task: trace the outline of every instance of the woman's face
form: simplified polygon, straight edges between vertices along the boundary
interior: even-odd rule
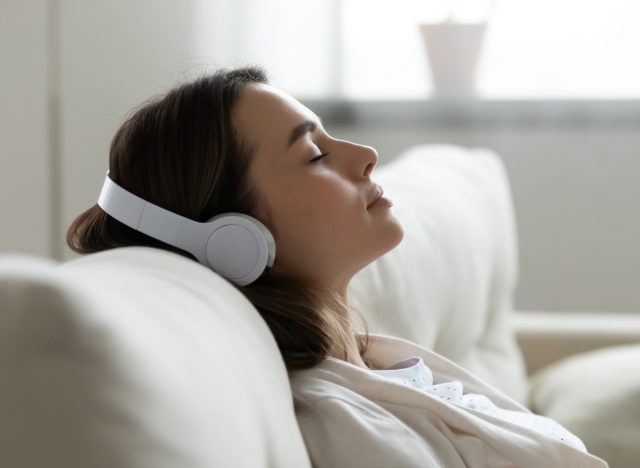
[[[392,213],[391,208],[382,203],[366,209],[376,196],[376,185],[370,176],[379,159],[375,149],[331,137],[323,128],[317,116],[294,98],[268,85],[252,83],[244,87],[233,111],[233,121],[236,129],[257,149],[250,167],[250,177],[261,195],[255,216],[271,230],[276,243],[276,258],[272,270],[328,286],[345,295],[349,281],[359,270],[400,243],[404,234],[402,226]],[[305,127],[308,131],[293,131],[306,121],[313,123]],[[324,158],[316,159],[323,153],[328,153]]]

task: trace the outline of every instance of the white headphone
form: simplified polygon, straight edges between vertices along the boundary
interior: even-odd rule
[[[155,205],[131,193],[118,185],[109,178],[108,172],[97,204],[108,214],[125,225],[161,241],[188,252],[195,256],[200,263],[210,268],[222,276],[242,286],[252,283],[261,275],[267,266],[271,267],[275,259],[275,241],[267,227],[257,219],[245,214],[232,212],[219,214],[205,222],[197,222]]]

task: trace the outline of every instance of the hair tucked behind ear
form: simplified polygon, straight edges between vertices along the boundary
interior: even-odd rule
[[[129,116],[116,133],[111,143],[109,159],[109,175],[117,184],[154,204],[196,221],[203,222],[220,213],[232,211],[254,215],[258,198],[257,190],[249,181],[249,167],[254,151],[232,126],[231,111],[243,86],[249,83],[267,83],[266,73],[260,67],[250,66],[230,70],[222,69],[175,88],[145,103]],[[359,317],[366,332],[357,338],[360,355],[364,354],[369,343],[366,322],[360,314],[337,295],[295,278],[285,277],[267,269],[261,277],[250,285],[242,287],[231,283],[250,300],[268,324],[289,370],[312,367],[336,350],[346,352],[347,337],[354,334],[350,318]],[[124,246],[149,246],[171,251],[197,261],[192,255],[132,229],[111,217],[96,204],[75,218],[67,232],[66,242],[74,252],[86,254]]]

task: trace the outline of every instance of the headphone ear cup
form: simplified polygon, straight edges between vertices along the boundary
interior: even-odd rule
[[[267,266],[272,266],[275,259],[275,242],[273,236],[265,225],[258,220],[248,215],[239,213],[225,213],[216,216],[207,222],[215,222],[216,228],[211,234],[206,245],[206,258],[210,268],[222,276],[242,286],[249,284],[257,279],[264,271]]]

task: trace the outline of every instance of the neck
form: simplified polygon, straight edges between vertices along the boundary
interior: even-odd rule
[[[367,369],[369,368],[360,354],[357,338],[356,334],[351,325],[353,322],[353,318],[347,309],[347,316],[343,317],[349,324],[349,332],[342,347],[339,343],[330,355],[334,357],[345,361],[357,366]],[[347,279],[339,283],[338,287],[334,287],[334,290],[342,300],[344,304],[349,304],[347,295],[349,279]]]

